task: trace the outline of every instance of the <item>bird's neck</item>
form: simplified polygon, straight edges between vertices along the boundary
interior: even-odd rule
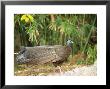
[[[68,47],[72,48],[72,45],[71,44],[67,44],[67,48]]]
[[[71,51],[72,49],[73,48],[69,45],[66,46],[68,47],[66,47],[68,51]]]

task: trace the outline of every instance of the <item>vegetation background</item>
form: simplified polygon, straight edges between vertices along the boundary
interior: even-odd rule
[[[14,52],[18,52],[20,50],[20,46],[31,46],[48,45],[66,45],[67,40],[70,39],[74,42],[73,45],[72,52],[70,56],[69,61],[71,61],[71,60],[75,62],[75,64],[84,64],[88,65],[89,64],[93,64],[94,62],[97,58],[97,15],[95,14],[15,14],[14,17]]]

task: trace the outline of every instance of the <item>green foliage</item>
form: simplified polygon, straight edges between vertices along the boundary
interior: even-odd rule
[[[95,61],[97,57],[97,49],[96,45],[92,47],[93,46],[90,46],[88,48],[87,55],[88,55],[86,60],[86,64],[93,64]]]
[[[80,64],[84,64],[89,65],[94,63],[97,59],[97,49],[96,45],[94,46],[89,45],[87,49],[87,58],[86,59],[82,58],[78,59],[77,62],[78,66]]]
[[[86,61],[82,59],[78,59],[76,63],[77,65],[86,64]]]

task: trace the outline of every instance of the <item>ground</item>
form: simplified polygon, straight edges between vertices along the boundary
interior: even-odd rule
[[[59,73],[53,73],[49,75],[53,75],[57,76],[55,75],[59,76],[57,75],[64,76],[96,76],[97,74],[97,63],[96,61],[93,65],[80,67],[76,67],[76,68],[66,72],[62,72],[62,71]]]
[[[37,65],[30,65],[28,66],[24,64],[20,65],[15,68],[15,73],[13,73],[17,76],[52,76],[50,75],[55,76],[96,76],[97,74],[97,62],[96,62],[92,65],[77,65],[76,62],[78,58],[79,60],[79,57],[86,57],[83,55],[78,54],[71,58],[72,59],[68,61],[63,63],[62,65],[56,67],[50,63],[51,64]]]

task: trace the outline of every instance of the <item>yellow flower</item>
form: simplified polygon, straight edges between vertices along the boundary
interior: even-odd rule
[[[32,23],[34,20],[34,19],[31,15],[27,15],[29,18]]]
[[[21,20],[21,21],[26,19],[27,18],[26,15],[22,15]]]
[[[29,18],[27,16],[25,19],[26,24],[28,21],[29,23]]]
[[[21,21],[23,21],[23,19],[26,23],[29,22],[33,22],[34,21],[34,17],[33,19],[32,15],[27,14],[27,16],[25,13],[23,16],[22,14]]]

